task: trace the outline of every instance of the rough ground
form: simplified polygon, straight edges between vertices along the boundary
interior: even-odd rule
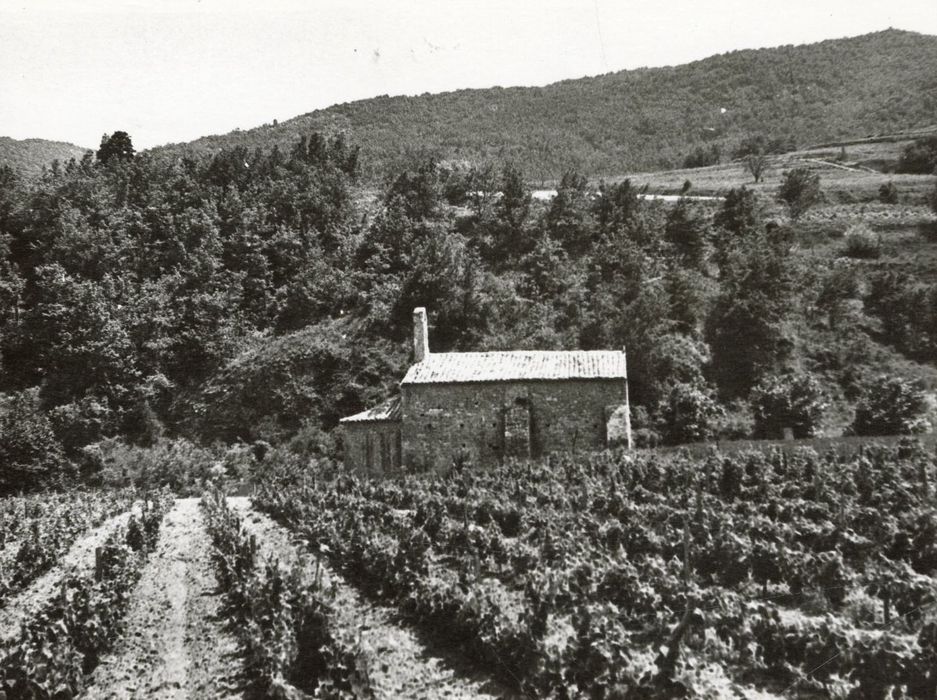
[[[343,630],[359,638],[372,686],[379,698],[406,698],[430,700],[436,698],[486,698],[509,697],[509,693],[488,677],[457,668],[452,662],[435,651],[430,651],[413,630],[399,621],[393,609],[369,603],[342,578],[321,561],[319,565],[319,574],[325,587],[335,587],[334,607]],[[241,516],[246,530],[255,536],[264,556],[275,556],[288,569],[298,562],[313,577],[317,566],[314,558],[292,542],[289,532],[266,516],[251,509],[247,498],[232,498],[228,500]]]
[[[131,513],[127,512],[110,519],[78,538],[72,545],[67,553],[58,564],[37,579],[27,588],[11,598],[0,611],[0,645],[10,641],[18,635],[22,624],[36,616],[58,592],[61,581],[70,572],[80,575],[90,574],[94,567],[94,552],[116,528],[126,523]]]
[[[216,698],[239,697],[239,676],[241,668],[237,641],[227,629],[220,613],[222,598],[217,588],[211,556],[211,546],[197,498],[179,499],[163,521],[156,550],[151,554],[132,597],[125,621],[125,631],[112,653],[103,660],[92,676],[87,698],[157,697],[162,698]]]

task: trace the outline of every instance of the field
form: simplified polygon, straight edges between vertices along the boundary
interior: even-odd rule
[[[908,440],[892,446],[871,445],[854,452],[746,452],[690,457],[688,453],[622,452],[555,456],[540,464],[510,464],[492,471],[368,481],[275,453],[259,466],[253,497],[226,497],[217,485],[198,498],[172,499],[167,493],[89,492],[70,496],[13,498],[0,502],[4,531],[5,593],[0,602],[0,688],[7,699],[42,697],[588,697],[837,698],[933,697],[937,690],[937,466],[932,446]],[[36,561],[37,537],[56,556]]]
[[[826,201],[831,204],[847,204],[877,202],[879,188],[890,181],[898,188],[900,204],[926,205],[926,197],[933,189],[934,176],[899,174],[892,172],[901,152],[912,140],[896,136],[894,140],[873,143],[853,142],[834,147],[813,147],[778,155],[767,156],[767,165],[760,182],[756,183],[742,160],[735,160],[707,167],[627,174],[611,181],[629,178],[641,187],[647,185],[650,192],[678,194],[688,179],[692,183],[691,195],[721,195],[734,187],[745,186],[765,195],[774,196],[784,172],[796,167],[805,167],[820,174]]]

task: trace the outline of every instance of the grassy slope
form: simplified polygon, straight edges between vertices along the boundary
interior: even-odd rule
[[[8,165],[21,174],[27,176],[40,174],[43,168],[48,166],[56,159],[63,163],[72,158],[81,159],[88,150],[70,143],[52,141],[41,139],[35,139],[17,140],[7,137],[0,136],[0,165]]]
[[[679,193],[687,179],[694,185],[690,194],[701,195],[720,195],[735,187],[745,186],[767,196],[775,195],[785,171],[798,167],[805,167],[817,172],[820,176],[827,199],[832,203],[860,203],[877,201],[879,189],[886,182],[893,182],[898,189],[903,204],[925,205],[929,194],[934,189],[935,177],[926,175],[909,175],[877,171],[893,169],[903,147],[911,141],[898,139],[887,143],[845,145],[845,160],[839,148],[814,148],[768,157],[768,166],[760,183],[756,183],[741,161],[732,161],[702,168],[665,170],[633,173],[608,178],[614,182],[628,177],[635,183],[658,193]]]
[[[571,165],[594,176],[673,167],[696,145],[712,139],[730,150],[741,138],[754,132],[787,137],[802,145],[932,126],[937,108],[937,37],[890,30],[853,38],[827,41],[812,45],[732,52],[681,66],[626,71],[567,81],[543,87],[469,90],[414,97],[381,97],[329,107],[280,123],[164,148],[212,151],[228,145],[289,147],[299,135],[314,130],[344,130],[363,147],[364,164],[373,172],[395,166],[406,153],[421,149],[435,151],[446,157],[465,159],[513,159],[532,177],[549,179]]]

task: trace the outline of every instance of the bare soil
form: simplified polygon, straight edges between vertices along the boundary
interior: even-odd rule
[[[70,573],[81,576],[90,575],[94,567],[94,550],[103,544],[110,534],[128,521],[130,512],[126,512],[108,520],[78,538],[72,545],[67,553],[58,564],[34,581],[27,588],[11,598],[0,611],[0,646],[13,640],[19,635],[22,624],[32,619],[45,608],[59,591],[63,578]]]
[[[362,596],[324,561],[319,561],[300,544],[294,542],[289,532],[264,515],[252,510],[247,498],[230,498],[229,502],[239,513],[248,532],[256,537],[260,550],[264,556],[276,558],[287,570],[298,564],[311,579],[318,573],[324,587],[334,590],[333,604],[337,615],[341,638],[356,640],[368,669],[368,675],[377,697],[422,699],[447,698],[486,698],[513,697],[508,691],[489,676],[463,668],[455,657],[422,641],[420,635],[400,618],[394,609],[372,603]]]
[[[163,521],[156,549],[150,556],[132,596],[123,634],[115,649],[96,669],[85,698],[157,697],[162,698],[241,698],[241,663],[238,644],[221,615],[222,598],[218,590],[211,558],[211,545],[196,498],[179,499]]]

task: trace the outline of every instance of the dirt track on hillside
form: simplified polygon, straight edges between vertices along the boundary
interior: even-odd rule
[[[241,660],[238,656],[238,645],[220,614],[222,599],[214,575],[209,537],[205,529],[198,499],[180,499],[164,519],[156,549],[150,556],[132,596],[125,622],[124,632],[111,654],[104,658],[92,676],[86,698],[239,698]]]

